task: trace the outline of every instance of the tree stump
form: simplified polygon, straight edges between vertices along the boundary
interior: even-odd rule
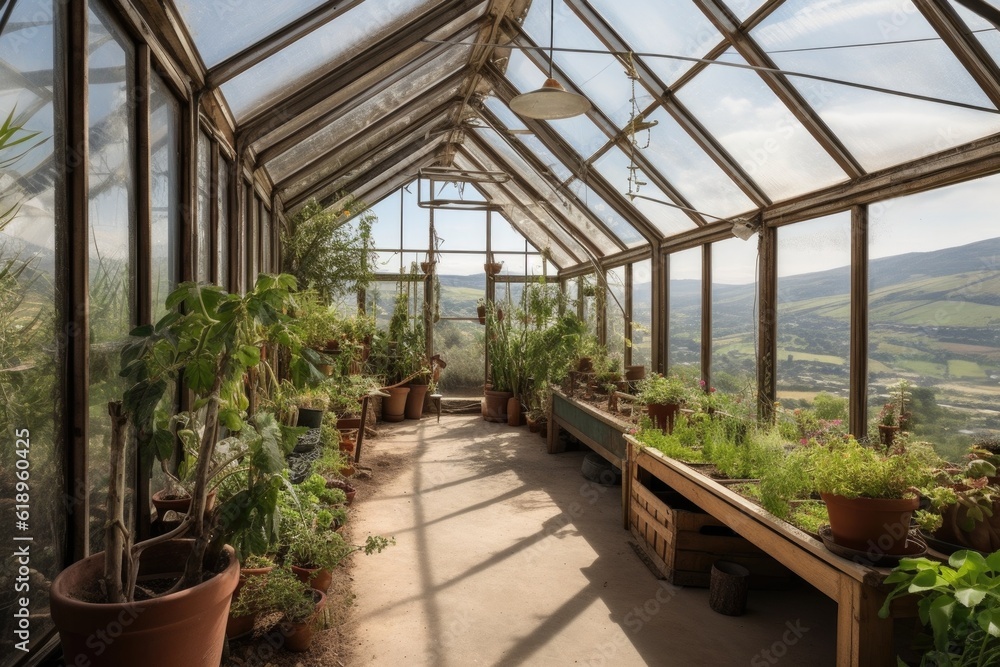
[[[744,613],[747,600],[749,570],[744,566],[727,561],[720,561],[714,563],[711,572],[709,599],[709,603],[712,610],[718,613],[731,616],[739,616]]]

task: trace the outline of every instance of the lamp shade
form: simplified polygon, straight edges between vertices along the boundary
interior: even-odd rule
[[[545,120],[552,120],[572,117],[585,113],[592,107],[587,98],[567,91],[554,79],[548,78],[540,89],[514,97],[509,104],[511,110],[524,117]]]

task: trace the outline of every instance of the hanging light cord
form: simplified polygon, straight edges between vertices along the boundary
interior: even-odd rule
[[[550,33],[549,48],[548,71],[548,78],[552,79],[553,65],[554,39],[554,0],[550,0]]]

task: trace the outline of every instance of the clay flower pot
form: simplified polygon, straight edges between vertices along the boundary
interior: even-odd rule
[[[322,591],[315,590],[311,592],[316,602],[315,612],[308,620],[300,622],[292,622],[286,621],[284,630],[285,640],[284,648],[293,652],[305,652],[309,650],[318,624],[318,617],[325,605],[326,597]]]
[[[852,549],[871,553],[876,556],[887,555],[905,555],[906,539],[909,532],[911,515],[920,506],[917,498],[892,499],[848,498],[834,494],[822,493],[821,497],[827,506],[833,538],[838,545]]]
[[[382,420],[388,422],[402,422],[405,418],[405,412],[407,397],[410,391],[410,387],[393,387],[385,390],[390,396],[383,399],[382,408]]]
[[[324,568],[315,568],[293,565],[291,567],[293,573],[297,576],[299,580],[310,585],[315,590],[326,593],[332,581],[332,573],[328,570]]]
[[[66,664],[86,664],[95,667],[120,667],[124,665],[141,665],[145,667],[175,667],[179,665],[216,665],[221,661],[229,608],[239,577],[239,564],[232,548],[227,546],[223,555],[228,559],[227,567],[203,583],[188,589],[153,599],[121,604],[83,602],[84,594],[103,573],[105,555],[101,552],[70,565],[55,578],[50,589],[50,606],[52,619],[58,629]],[[147,549],[140,562],[140,580],[175,576],[184,569],[185,562],[192,548],[191,540],[173,540]]]
[[[485,395],[484,402],[485,411],[484,418],[487,421],[502,423],[506,423],[508,418],[507,413],[508,402],[514,395],[510,392],[501,392],[488,389],[483,391]]]
[[[411,420],[418,420],[422,417],[425,397],[428,390],[428,385],[424,384],[415,384],[411,383],[409,387],[410,390],[407,396],[404,411],[405,418]]]
[[[662,431],[667,434],[671,433],[676,416],[680,409],[680,405],[675,403],[665,404],[650,403],[646,406],[648,414]]]

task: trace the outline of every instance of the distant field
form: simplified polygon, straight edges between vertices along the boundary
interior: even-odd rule
[[[968,344],[948,343],[938,343],[935,347],[955,354],[984,356],[992,360],[1000,360],[1000,349],[994,347]]]
[[[945,365],[927,361],[913,360],[900,360],[895,363],[900,367],[925,376],[940,378],[944,378],[947,369]]]
[[[949,360],[948,367],[950,376],[954,378],[962,378],[985,379],[986,375],[985,371],[975,362],[963,360]]]
[[[795,361],[812,361],[822,363],[826,363],[834,365],[844,365],[846,362],[844,358],[831,355],[822,355],[784,349],[778,349],[778,358],[781,360],[786,360],[790,354]]]

